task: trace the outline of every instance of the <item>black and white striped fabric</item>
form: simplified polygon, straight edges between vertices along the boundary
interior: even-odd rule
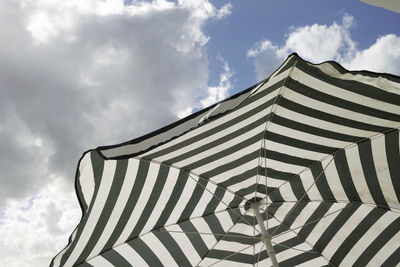
[[[115,146],[102,147],[86,152],[81,159],[77,171],[76,189],[83,212],[82,220],[71,236],[68,246],[53,259],[52,266],[271,266],[255,215],[249,204],[256,201],[260,203],[263,218],[280,266],[381,266],[394,266],[400,263],[400,153],[399,138],[400,116],[400,78],[391,75],[366,72],[349,72],[333,61],[314,65],[292,54],[272,76],[239,94],[166,127],[137,139]]]

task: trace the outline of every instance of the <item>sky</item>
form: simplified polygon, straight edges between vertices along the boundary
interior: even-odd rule
[[[52,258],[67,244],[69,236],[81,218],[81,211],[74,190],[74,176],[78,161],[83,152],[98,146],[114,144],[129,140],[166,125],[249,87],[255,83],[268,77],[293,51],[305,59],[317,63],[328,60],[334,60],[351,70],[368,70],[400,75],[400,14],[355,0],[309,0],[305,1],[217,0],[144,1],[128,0],[0,0],[0,238],[0,266],[48,266]]]

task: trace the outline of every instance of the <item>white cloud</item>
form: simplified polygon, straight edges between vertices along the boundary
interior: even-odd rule
[[[218,85],[208,87],[206,92],[201,96],[198,102],[200,104],[196,104],[185,107],[183,110],[179,110],[176,114],[178,118],[183,118],[189,115],[195,111],[207,107],[225,99],[229,96],[229,94],[233,87],[231,80],[234,73],[229,66],[229,64],[224,59],[220,58],[221,61],[224,62],[223,68],[223,72],[220,74],[219,79]]]
[[[227,62],[225,62],[224,67],[224,71],[220,76],[219,84],[216,86],[212,86],[208,87],[208,94],[205,98],[200,101],[201,107],[203,108],[207,107],[228,97],[228,92],[232,89],[232,85],[230,80],[233,74],[233,73],[229,66]]]
[[[79,221],[81,216],[81,212],[74,194],[70,189],[74,186],[66,183],[65,179],[56,177],[53,181],[37,192],[37,194],[29,198],[16,201],[11,201],[0,216],[0,236],[2,237],[0,241],[0,266],[48,266],[51,258],[63,248],[67,245],[68,238],[72,231]]]
[[[217,18],[220,19],[225,17],[231,14],[232,12],[232,10],[233,6],[229,3],[227,4],[220,8],[222,9],[217,10]]]
[[[259,80],[264,79],[276,69],[290,53],[295,52],[305,59],[317,63],[329,60],[334,60],[340,63],[345,67],[351,69],[363,69],[381,72],[390,72],[396,74],[400,74],[400,58],[399,37],[392,34],[386,35],[378,38],[375,44],[364,50],[359,50],[356,43],[351,36],[351,31],[355,26],[354,17],[345,13],[340,24],[334,22],[330,25],[325,25],[317,24],[293,27],[290,28],[283,45],[274,44],[269,40],[264,40],[255,44],[252,48],[248,50],[247,56],[254,58],[256,74]]]
[[[54,152],[49,143],[45,142],[41,137],[36,135],[31,131],[26,123],[18,117],[14,109],[9,108],[2,113],[2,118],[0,118],[0,139],[4,141],[0,142],[1,159],[0,162],[1,175],[0,200],[0,210],[5,200],[9,195],[15,198],[23,197],[28,190],[38,190],[42,184],[49,181],[47,165],[50,157]]]
[[[347,68],[352,69],[366,69],[377,72],[385,72],[400,75],[400,36],[396,36],[395,34],[387,34],[389,35],[382,36],[377,39],[375,43],[368,48],[364,50],[357,51],[354,56],[354,57],[347,61],[342,62]]]
[[[80,213],[73,188],[73,178],[77,162],[83,151],[101,145],[112,144],[131,139],[175,120],[178,112],[191,112],[198,101],[209,95],[207,50],[206,45],[209,38],[203,31],[204,25],[210,20],[218,20],[230,14],[231,6],[228,4],[218,9],[206,0],[169,2],[164,0],[148,1],[134,1],[129,5],[124,5],[124,1],[76,0],[36,0],[0,1],[0,30],[2,34],[2,44],[0,50],[0,168],[2,172],[0,179],[0,266],[47,266],[50,260],[67,242],[67,237],[80,219]],[[228,75],[224,72],[209,101],[219,101],[230,87]]]
[[[7,159],[11,162],[23,162],[25,169],[38,165],[45,170],[31,174],[30,181],[48,180],[41,178],[53,173],[72,175],[78,158],[83,151],[94,146],[115,143],[135,137],[176,119],[176,114],[195,106],[197,101],[208,93],[208,65],[206,45],[208,38],[203,31],[203,26],[208,20],[221,18],[229,14],[230,4],[218,9],[206,0],[170,2],[163,0],[149,2],[133,1],[131,5],[125,6],[123,1],[72,1],[26,0],[21,2],[13,1],[1,4],[0,28],[3,42],[0,51],[0,76],[2,95],[0,102],[0,125],[7,125],[0,132],[4,137],[0,144],[2,148],[10,151]],[[19,145],[18,136],[26,132],[42,141],[43,148],[36,152],[23,153],[26,148]],[[14,176],[3,174],[1,183],[26,180],[26,174]],[[12,195],[5,188],[0,198],[0,203]],[[19,195],[27,194],[32,183],[27,183]],[[17,125],[6,121],[19,121]],[[13,110],[13,120],[8,113]],[[9,134],[18,131],[17,135]]]

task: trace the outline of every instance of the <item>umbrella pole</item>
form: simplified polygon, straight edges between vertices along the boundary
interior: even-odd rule
[[[257,219],[258,224],[260,228],[262,236],[262,240],[265,245],[267,249],[267,253],[273,265],[273,267],[279,267],[278,261],[277,261],[274,249],[273,248],[271,241],[271,236],[269,236],[265,227],[264,222],[259,211],[259,203],[252,203],[250,207],[253,209]]]

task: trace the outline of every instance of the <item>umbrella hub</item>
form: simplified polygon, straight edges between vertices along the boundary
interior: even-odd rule
[[[251,203],[250,204],[250,209],[254,210],[255,213],[257,209],[258,213],[261,208],[262,204],[259,202],[253,202]]]
[[[253,206],[255,205],[259,206],[262,205],[263,199],[263,198],[258,197],[254,197],[246,201],[245,205],[244,206],[245,210],[251,209],[252,208],[252,204]]]

